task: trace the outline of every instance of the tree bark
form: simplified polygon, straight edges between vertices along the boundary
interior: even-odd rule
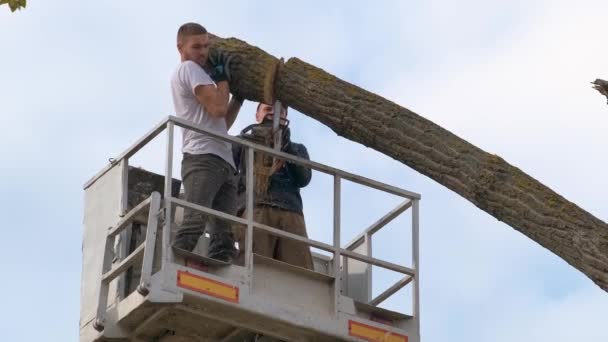
[[[296,58],[292,58],[278,69],[274,83],[274,94],[261,84],[262,75],[270,60],[267,54],[254,50],[247,50],[246,43],[240,41],[228,52],[240,54],[254,68],[250,70],[239,69],[237,79],[232,82],[239,85],[238,92],[254,102],[277,98],[285,104],[325,124],[339,135],[388,155],[449,188],[499,220],[503,221],[554,253],[585,274],[604,290],[608,292],[608,225],[496,155],[489,154],[421,116],[388,100],[342,80]],[[257,90],[251,93],[239,87],[252,85]],[[261,58],[259,62],[253,62],[256,58]],[[239,68],[247,67],[243,63]]]
[[[236,38],[229,38],[225,39],[210,34],[210,39],[211,45],[210,54],[215,54],[221,51],[231,56],[230,70],[232,79],[229,83],[230,87],[232,93],[249,100],[271,104],[275,101],[273,93],[276,74],[280,61],[275,57],[258,48]]]

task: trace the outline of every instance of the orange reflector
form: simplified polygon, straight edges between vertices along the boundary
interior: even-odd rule
[[[361,338],[371,342],[407,342],[409,337],[364,324],[350,320],[349,321],[349,335],[352,336]]]
[[[192,274],[184,271],[178,271],[177,278],[177,286],[212,296],[232,302],[238,303],[239,299],[239,288],[235,286]]]

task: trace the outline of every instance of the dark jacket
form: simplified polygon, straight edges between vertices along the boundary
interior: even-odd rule
[[[302,199],[300,193],[300,188],[307,186],[310,182],[311,178],[311,170],[307,168],[285,160],[284,165],[271,176],[267,194],[258,198],[254,198],[255,206],[266,205],[280,208],[285,210],[302,214],[303,210]],[[246,204],[245,193],[246,176],[245,167],[245,159],[242,153],[242,147],[233,145],[233,154],[238,171],[238,184],[237,189],[238,213],[240,214],[245,208]],[[302,144],[292,142],[288,142],[283,150],[285,152],[308,160],[309,156],[306,147]]]

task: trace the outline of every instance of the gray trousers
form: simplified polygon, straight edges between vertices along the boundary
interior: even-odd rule
[[[185,200],[189,202],[214,209],[232,215],[236,215],[236,181],[235,170],[224,160],[218,156],[210,154],[195,155],[184,153],[181,172],[185,193]],[[199,238],[205,231],[205,227],[208,220],[208,216],[200,212],[185,208],[183,222],[178,228],[176,235],[176,242],[181,242],[194,248]],[[231,232],[231,223],[224,220],[215,220],[210,226],[209,234]]]

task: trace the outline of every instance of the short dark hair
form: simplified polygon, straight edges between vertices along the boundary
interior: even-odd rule
[[[258,111],[260,106],[264,104],[265,105],[271,106],[274,107],[274,105],[267,104],[260,102],[259,102],[256,108],[256,112]],[[286,112],[286,115],[288,111],[288,107],[283,104],[281,104],[282,110],[283,108]]]
[[[178,30],[177,37],[177,42],[180,43],[184,38],[189,36],[206,34],[207,30],[201,25],[197,23],[191,22],[190,23],[186,23],[181,26]]]

